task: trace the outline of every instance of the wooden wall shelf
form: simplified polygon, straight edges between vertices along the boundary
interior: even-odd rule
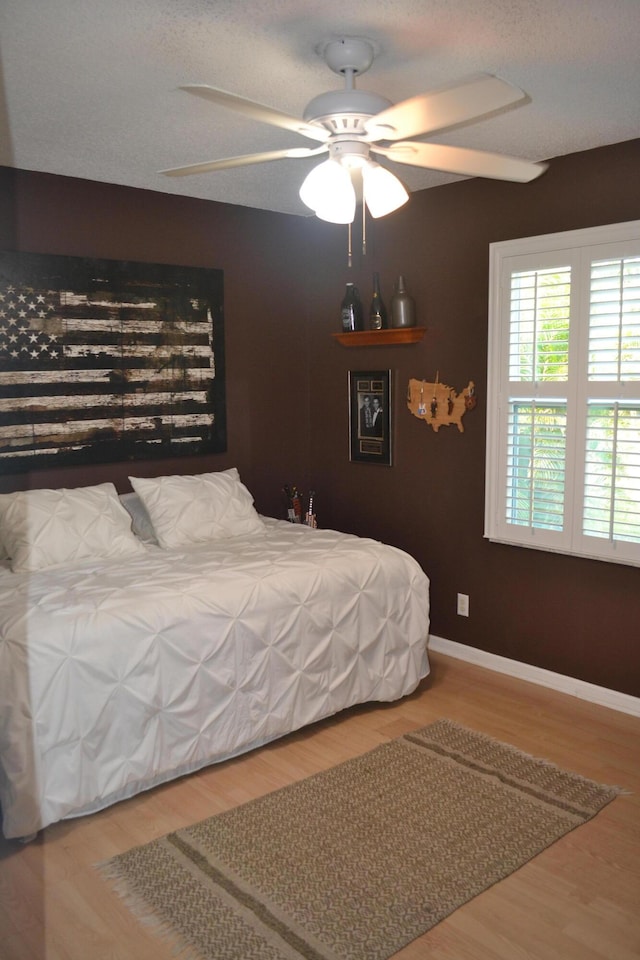
[[[403,328],[393,328],[381,330],[367,330],[352,332],[331,334],[343,345],[350,347],[392,344],[406,344],[419,342],[425,335],[426,327],[405,327]]]

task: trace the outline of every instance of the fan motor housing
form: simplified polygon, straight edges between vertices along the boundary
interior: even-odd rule
[[[350,89],[351,90],[330,91],[313,98],[304,110],[303,116],[304,122],[321,124],[332,133],[352,133],[360,135],[365,133],[364,122],[378,113],[392,106],[392,102],[377,94],[362,90]]]

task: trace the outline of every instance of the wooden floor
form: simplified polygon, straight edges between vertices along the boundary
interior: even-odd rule
[[[97,814],[51,826],[29,845],[0,840],[0,960],[172,960],[170,948],[134,919],[93,868],[93,864],[126,849],[246,801],[342,761],[440,717],[450,718],[598,781],[623,787],[624,792],[594,819],[567,836],[505,880],[479,896],[395,956],[399,960],[632,960],[640,959],[640,719],[439,655],[431,654],[432,674],[415,694],[395,704],[358,707],[245,756],[156,789]]]

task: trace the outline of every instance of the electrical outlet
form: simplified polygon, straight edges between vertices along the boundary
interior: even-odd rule
[[[457,593],[457,614],[462,616],[469,617],[469,596],[465,594]]]

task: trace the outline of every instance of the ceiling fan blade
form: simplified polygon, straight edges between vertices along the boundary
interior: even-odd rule
[[[304,158],[314,156],[328,151],[328,146],[323,146],[316,148],[293,148],[259,153],[199,163],[181,167],[159,171],[159,173],[169,176],[177,177],[209,172],[271,161],[281,159],[294,158]]]
[[[365,126],[368,135],[379,140],[398,140],[436,131],[476,119],[528,98],[522,90],[499,78],[488,74],[479,74],[458,84],[413,97],[382,111],[366,122]]]
[[[402,142],[382,148],[376,144],[372,149],[391,160],[401,163],[471,177],[480,177],[518,182],[529,182],[539,176],[546,170],[548,165],[544,163],[536,163],[521,159],[504,155],[444,145],[416,142]]]
[[[245,115],[255,120],[280,127],[318,141],[326,141],[329,133],[323,128],[308,124],[301,119],[295,118],[264,105],[207,85],[183,85],[181,89]]]

